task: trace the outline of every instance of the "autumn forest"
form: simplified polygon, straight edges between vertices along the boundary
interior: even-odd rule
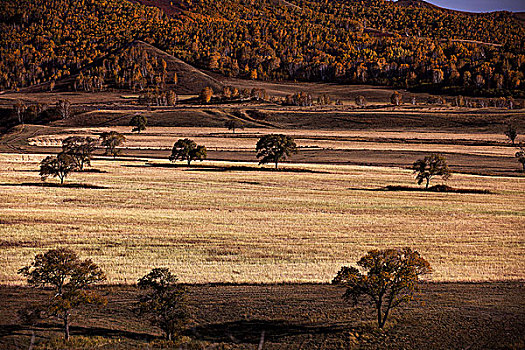
[[[525,28],[511,12],[497,12],[485,14],[461,13],[433,7],[412,7],[382,0],[354,1],[331,1],[227,0],[221,2],[206,0],[149,1],[103,0],[7,0],[0,3],[0,89],[20,89],[31,85],[54,82],[72,75],[78,76],[69,89],[100,90],[112,86],[145,88],[147,79],[154,85],[156,80],[173,79],[162,75],[160,63],[149,64],[151,75],[147,77],[142,65],[135,60],[111,56],[114,51],[137,39],[145,41],[197,67],[230,76],[258,80],[289,80],[382,85],[438,93],[484,96],[524,96],[525,50]],[[95,64],[98,60],[105,60],[103,64]]]

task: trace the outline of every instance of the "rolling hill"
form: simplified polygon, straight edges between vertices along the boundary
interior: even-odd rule
[[[78,79],[80,75],[88,76],[91,72],[98,71],[104,66],[105,62],[119,58],[123,56],[130,55],[130,51],[138,52],[142,56],[146,56],[148,61],[154,62],[158,62],[162,61],[166,63],[166,75],[171,79],[165,86],[178,94],[185,95],[199,94],[204,87],[210,87],[215,91],[220,91],[223,85],[221,82],[198,69],[171,55],[149,44],[139,40],[135,40],[129,43],[87,66],[82,68],[78,73],[64,78],[54,82],[54,91],[69,91],[73,90],[73,86]],[[51,82],[47,82],[25,88],[20,92],[40,92],[49,91]],[[105,89],[117,89],[118,87],[116,82],[109,73],[104,81],[107,86]],[[173,76],[177,76],[177,84],[173,83]]]
[[[43,1],[7,0],[0,3],[0,89],[15,90],[48,82],[61,82],[80,74],[97,86],[114,79],[120,87],[143,85],[139,80],[152,78],[132,65],[121,70],[110,64],[109,80],[105,72],[96,71],[98,61],[110,57],[114,51],[137,40],[147,43],[192,66],[230,77],[267,81],[294,80],[298,81],[380,85],[445,94],[462,94],[484,96],[525,96],[525,67],[522,63],[525,56],[525,28],[513,13],[470,14],[446,10],[413,1],[404,1],[405,6],[385,0],[347,1],[319,1],[233,0],[207,1],[93,0],[83,5],[72,0]]]

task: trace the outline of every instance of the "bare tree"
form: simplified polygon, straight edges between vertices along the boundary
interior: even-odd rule
[[[57,111],[62,119],[68,119],[70,116],[70,110],[71,104],[68,100],[64,99],[62,99],[57,102]]]
[[[515,139],[516,139],[518,135],[517,130],[512,124],[508,124],[507,127],[507,128],[504,133],[509,139],[512,143],[513,146],[515,143]]]

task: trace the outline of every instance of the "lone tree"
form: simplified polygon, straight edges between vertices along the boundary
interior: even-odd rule
[[[16,100],[15,104],[13,106],[15,113],[17,116],[18,122],[22,124],[24,123],[24,112],[26,111],[27,107],[21,100]]]
[[[64,153],[60,153],[56,156],[49,156],[42,160],[40,164],[40,176],[44,182],[49,176],[54,177],[59,177],[61,186],[63,184],[64,180],[69,174],[77,169],[77,164],[71,155]]]
[[[148,292],[141,296],[139,301],[138,310],[138,314],[148,316],[151,324],[160,327],[164,332],[167,340],[171,340],[180,335],[181,332],[189,319],[189,314],[187,310],[186,293],[186,289],[178,283],[176,276],[171,273],[168,268],[155,268],[149,273],[141,278],[138,282],[138,287]]]
[[[366,104],[366,100],[364,96],[363,95],[359,95],[355,97],[355,101],[356,105],[360,107],[364,107]]]
[[[135,115],[131,118],[130,122],[130,126],[133,126],[132,132],[133,132],[137,131],[139,133],[144,130],[146,129],[147,123],[147,119],[145,116],[141,115]]]
[[[516,152],[515,156],[520,163],[521,163],[523,168],[523,172],[525,172],[525,149],[522,147],[519,148],[521,149],[517,152]]]
[[[73,159],[78,169],[82,171],[85,165],[91,166],[90,162],[94,151],[96,150],[98,140],[90,137],[74,136],[70,136],[62,141],[62,147],[63,153],[70,155]]]
[[[202,145],[197,145],[193,140],[185,138],[187,139],[180,139],[175,143],[173,147],[171,157],[170,155],[169,160],[173,162],[180,158],[180,160],[187,160],[189,166],[192,160],[202,160],[206,159],[207,153],[206,147]]]
[[[112,155],[114,159],[120,152],[119,148],[126,140],[125,136],[115,131],[106,132],[102,133],[100,137],[102,140],[101,144],[105,149],[105,155]]]
[[[509,139],[512,143],[513,146],[515,144],[515,140],[518,135],[516,128],[511,124],[509,124],[508,123],[507,128],[504,133]]]
[[[416,176],[416,182],[420,185],[426,180],[426,190],[429,186],[430,179],[435,176],[441,176],[445,181],[452,175],[448,167],[446,159],[444,156],[437,154],[432,154],[422,159],[420,159],[413,163],[412,168],[413,171]]]
[[[70,110],[71,104],[68,100],[62,99],[58,101],[56,105],[56,109],[62,120],[63,119],[68,119],[70,116]]]
[[[368,297],[370,302],[374,305],[377,311],[378,328],[383,328],[391,310],[403,303],[413,300],[418,288],[419,276],[431,273],[430,264],[416,252],[407,247],[400,249],[371,250],[356,263],[362,271],[355,267],[349,267],[343,266],[334,279],[332,283],[344,285],[347,289],[342,298],[352,302],[355,307],[363,296]]]
[[[199,97],[200,97],[201,102],[202,102],[206,104],[210,103],[211,100],[214,92],[213,93],[213,89],[211,87],[207,86],[201,92]]]
[[[393,105],[398,106],[401,104],[402,100],[402,96],[399,92],[395,91],[391,96],[390,100]]]
[[[232,133],[235,133],[235,130],[238,129],[244,129],[244,124],[241,122],[235,119],[231,119],[225,122],[225,127],[229,128],[228,129],[228,130],[232,130]]]
[[[53,295],[50,300],[43,305],[45,314],[56,317],[63,321],[63,328],[65,340],[69,339],[69,330],[72,313],[75,309],[84,304],[105,304],[106,300],[94,291],[88,291],[87,288],[91,285],[105,280],[105,274],[98,266],[89,259],[81,260],[74,251],[67,249],[54,249],[42,254],[37,254],[34,261],[29,265],[20,269],[18,273],[27,278],[27,281],[30,286],[43,289],[50,287],[53,291]]]
[[[272,162],[275,163],[276,170],[278,166],[278,162],[285,159],[293,153],[297,153],[297,146],[293,138],[289,136],[281,134],[270,134],[264,136],[259,139],[256,145],[257,158],[262,158],[259,162],[259,164],[264,164]]]

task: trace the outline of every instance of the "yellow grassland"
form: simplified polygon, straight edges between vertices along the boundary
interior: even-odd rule
[[[0,284],[22,284],[23,280],[17,273],[18,269],[31,261],[35,254],[55,247],[71,247],[83,257],[90,257],[106,271],[109,282],[131,283],[154,267],[168,266],[185,282],[329,282],[343,264],[352,264],[369,249],[408,246],[418,250],[434,267],[433,281],[479,281],[525,279],[525,177],[493,177],[455,174],[447,183],[454,187],[488,189],[495,194],[469,194],[372,191],[387,185],[412,185],[413,177],[410,171],[393,168],[324,165],[284,164],[280,172],[215,169],[233,165],[226,162],[202,162],[196,168],[151,166],[145,164],[169,165],[169,161],[155,160],[123,161],[95,160],[92,165],[104,173],[74,173],[65,182],[102,186],[106,189],[42,187],[27,184],[39,183],[38,164],[43,155],[0,154]],[[301,169],[311,172],[283,171],[288,168]]]

